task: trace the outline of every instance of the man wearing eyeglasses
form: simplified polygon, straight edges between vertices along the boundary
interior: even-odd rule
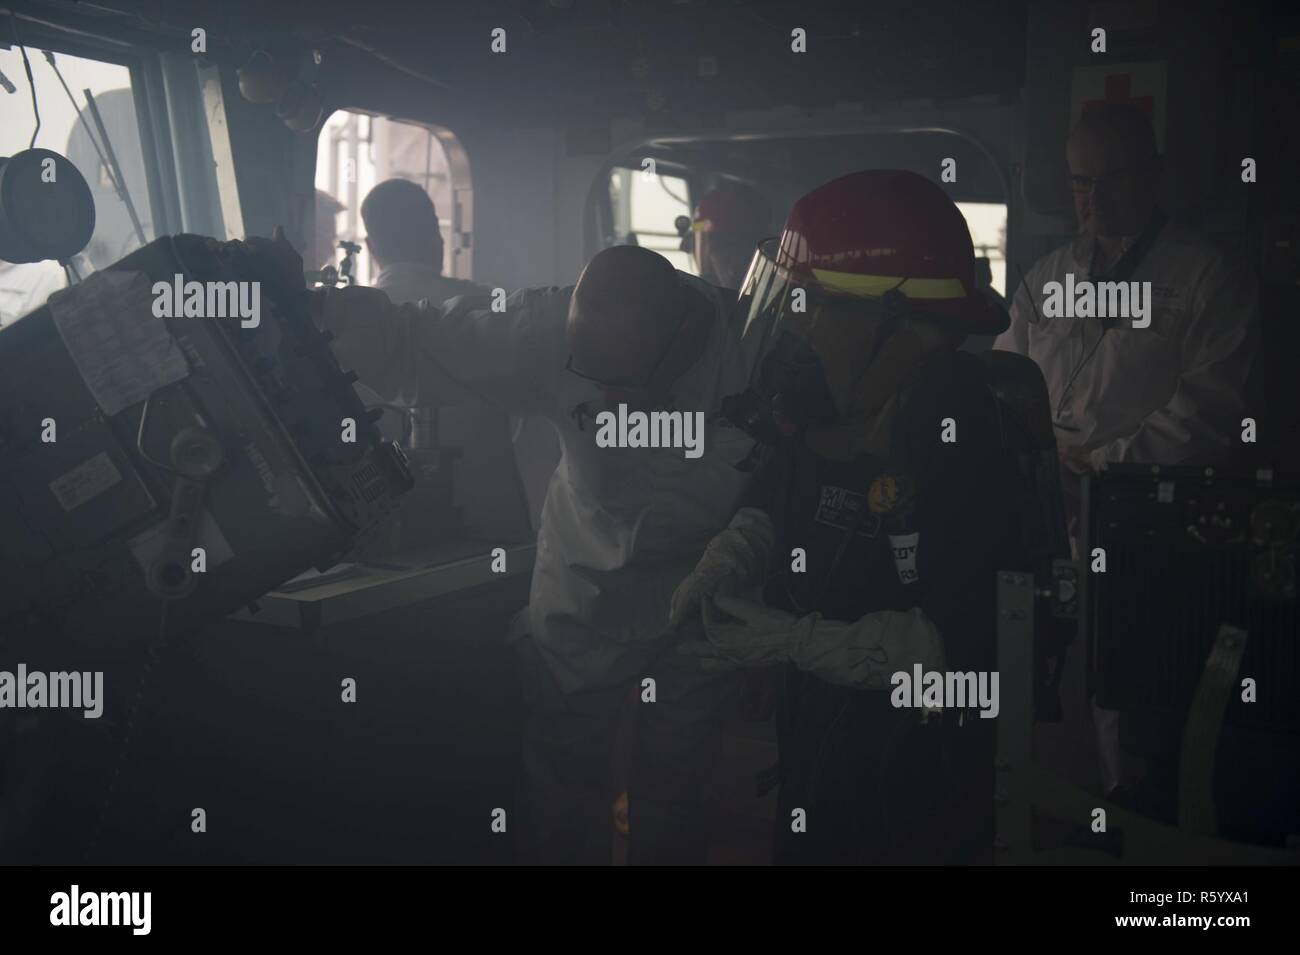
[[[1229,455],[1238,445],[1246,382],[1258,341],[1258,290],[1253,268],[1233,260],[1203,236],[1169,221],[1156,204],[1156,185],[1162,168],[1152,127],[1144,112],[1131,104],[1103,103],[1086,111],[1070,135],[1066,150],[1079,235],[1074,242],[1044,257],[1031,270],[1011,303],[1012,324],[992,347],[1028,355],[1038,363],[1049,387],[1058,446],[1066,470],[1078,476],[1112,462],[1177,464],[1207,462]],[[1135,327],[1123,321],[1044,316],[1045,285],[1064,281],[1068,272],[1078,281],[1151,282],[1151,325]]]
[[[702,548],[730,522],[749,476],[736,468],[752,445],[743,434],[713,421],[723,396],[743,389],[745,373],[730,296],[645,249],[621,245],[596,254],[573,287],[520,290],[505,299],[503,312],[484,299],[396,307],[374,289],[346,289],[326,297],[322,324],[336,334],[335,349],[364,381],[451,380],[492,399],[510,413],[545,416],[559,432],[562,454],[543,504],[527,618],[519,644],[529,717],[525,732],[525,807],[512,827],[529,861],[609,863],[612,847],[610,759],[620,708],[635,690],[639,729],[631,761],[629,790],[630,862],[704,862],[708,814],[702,808],[735,675],[713,674],[670,654],[669,605],[675,587],[691,570]],[[628,412],[705,412],[703,454],[690,458],[682,448],[639,445],[606,447],[597,442],[597,416],[625,405]]]
[[[1067,155],[1079,235],[1074,242],[1044,257],[1031,269],[1012,302],[1010,328],[995,340],[993,347],[1030,356],[1040,366],[1048,387],[1072,528],[1076,522],[1081,477],[1110,463],[1196,464],[1227,460],[1240,450],[1241,418],[1246,415],[1246,382],[1258,344],[1258,286],[1253,268],[1231,257],[1204,237],[1169,220],[1157,206],[1155,188],[1162,168],[1154,133],[1145,113],[1130,104],[1106,103],[1085,112],[1068,139]],[[1078,280],[1151,282],[1149,326],[1137,327],[1125,321],[1045,316],[1043,307],[1047,282],[1063,282],[1069,272]],[[1103,786],[1108,794],[1120,784],[1117,714],[1095,709],[1102,761]]]

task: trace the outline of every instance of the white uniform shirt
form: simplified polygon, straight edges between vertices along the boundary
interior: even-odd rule
[[[0,327],[8,325],[44,305],[50,294],[67,286],[66,277],[61,266],[51,260],[42,262],[17,264],[0,261]]]
[[[1116,462],[1173,464],[1211,461],[1239,446],[1247,377],[1258,345],[1258,283],[1251,267],[1231,263],[1225,254],[1201,235],[1167,222],[1128,280],[1152,282],[1151,326],[1135,329],[1127,319],[1103,335],[1101,322],[1092,318],[1043,317],[1044,285],[1073,273],[1076,282],[1089,278],[1092,240],[1083,238],[1044,257],[1033,267],[1012,302],[1010,328],[996,339],[992,347],[1029,356],[1039,365],[1047,384],[1058,446],[1085,448],[1093,468]]]
[[[389,265],[383,268],[373,282],[374,286],[386,292],[391,300],[397,303],[417,302],[426,299],[438,305],[447,299],[467,294],[476,288],[473,283],[442,275],[437,267],[430,265],[403,262]]]

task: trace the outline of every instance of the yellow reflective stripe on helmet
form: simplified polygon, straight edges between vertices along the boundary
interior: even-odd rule
[[[910,299],[954,299],[967,297],[967,291],[958,278],[909,278],[905,280],[903,276],[877,276],[813,269],[814,278],[829,290],[867,296],[879,296],[895,288]]]

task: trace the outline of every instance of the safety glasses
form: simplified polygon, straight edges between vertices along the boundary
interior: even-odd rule
[[[1134,167],[1127,166],[1107,172],[1100,176],[1092,177],[1070,174],[1070,187],[1073,192],[1083,194],[1087,193],[1095,188],[1099,192],[1109,191],[1128,180],[1135,172]]]

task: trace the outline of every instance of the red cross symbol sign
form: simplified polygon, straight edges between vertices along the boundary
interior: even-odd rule
[[[1104,80],[1104,93],[1102,99],[1085,100],[1082,107],[1085,111],[1094,106],[1104,102],[1117,103],[1128,103],[1142,109],[1148,117],[1153,118],[1153,110],[1154,98],[1150,96],[1131,96],[1131,87],[1133,78],[1131,73],[1107,75]]]
[[[1167,97],[1167,64],[1163,61],[1149,61],[1075,67],[1072,74],[1071,106],[1071,125],[1078,120],[1085,108],[1106,102],[1130,103],[1141,109],[1150,117],[1160,148],[1164,145]]]

